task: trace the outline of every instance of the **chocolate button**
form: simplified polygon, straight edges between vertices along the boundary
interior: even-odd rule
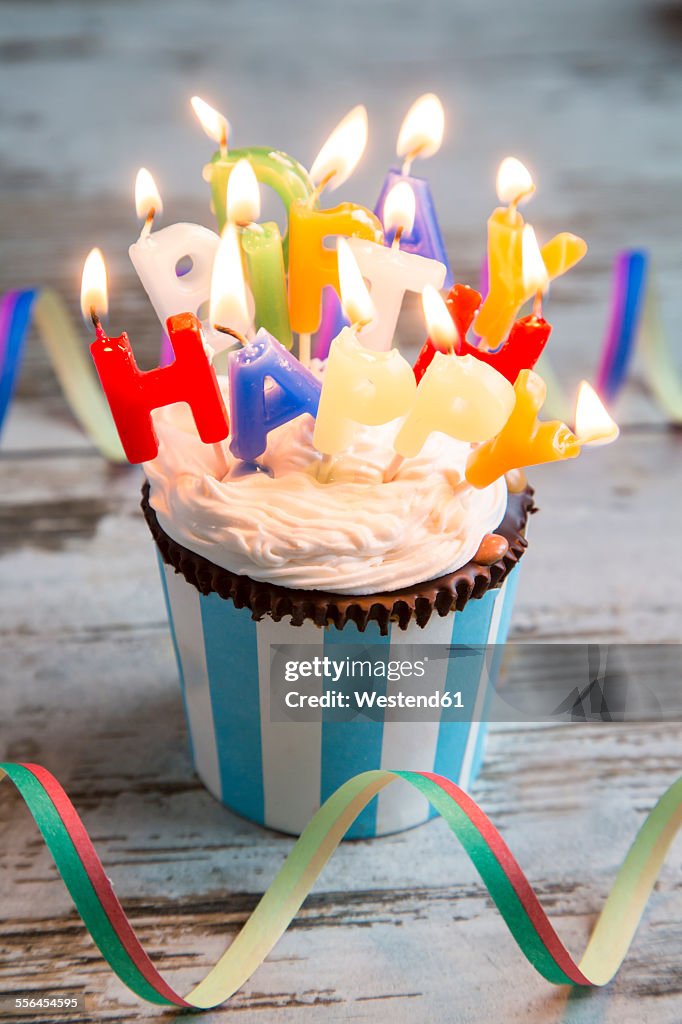
[[[473,561],[481,565],[489,566],[502,559],[509,549],[509,543],[503,536],[492,533],[488,533],[483,539],[476,553],[473,557]]]

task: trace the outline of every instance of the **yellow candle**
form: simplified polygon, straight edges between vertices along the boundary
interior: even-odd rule
[[[469,457],[466,469],[466,479],[475,487],[484,488],[511,469],[574,458],[581,452],[581,443],[565,424],[558,421],[540,423],[536,417],[546,398],[546,385],[540,376],[531,370],[521,370],[514,387],[515,404],[511,415],[497,436],[477,447]]]
[[[326,237],[333,236],[357,237],[378,243],[383,242],[383,231],[378,218],[366,208],[352,203],[344,203],[332,209],[320,210],[303,201],[294,201],[289,210],[289,305],[291,328],[300,333],[314,333],[320,325],[322,306],[322,291],[325,286],[331,286],[339,293],[340,288],[336,252],[323,244]]]
[[[378,352],[365,348],[350,328],[344,328],[332,343],[325,371],[313,438],[314,446],[325,455],[336,455],[351,445],[356,425],[361,424],[371,426],[381,425],[406,413],[414,398],[416,383],[411,366],[396,349]]]
[[[482,441],[492,437],[502,429],[514,406],[514,391],[511,384],[492,367],[470,355],[461,357],[437,352],[420,382],[414,402],[394,441],[395,451],[404,458],[413,457],[419,453],[429,435],[434,431],[440,431],[463,441]]]
[[[534,190],[532,179],[526,168],[514,158],[508,158],[500,165],[497,182],[498,198],[509,205],[494,210],[488,222],[488,294],[475,320],[474,331],[485,343],[489,349],[495,349],[504,341],[521,307],[532,295],[523,283],[522,238],[525,220],[517,208],[519,203],[530,197]],[[554,237],[541,250],[549,281],[563,274],[583,258],[588,248],[584,240],[565,231]]]

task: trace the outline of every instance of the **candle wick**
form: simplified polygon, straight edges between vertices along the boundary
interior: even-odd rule
[[[148,212],[144,223],[142,227],[138,241],[142,240],[147,237],[148,237],[151,231],[156,211],[154,207],[151,207]]]
[[[535,296],[533,304],[532,312],[534,317],[538,319],[542,319],[543,294],[542,290],[538,290]]]
[[[212,325],[217,332],[234,337],[243,346],[247,346],[248,342],[244,335],[233,329],[217,324]]]
[[[351,323],[350,328],[351,332],[356,333],[360,333],[364,327],[371,323],[371,319],[366,319],[362,320],[358,320]]]
[[[517,207],[520,203],[522,201],[533,195],[536,190],[535,184],[531,184],[531,186],[517,195],[509,204],[508,208],[510,212],[515,218],[518,212]]]
[[[410,175],[413,161],[418,157],[425,147],[425,143],[424,142],[406,154],[401,170],[402,176],[406,177]]]
[[[337,173],[336,169],[332,169],[314,188],[310,198],[310,203],[312,204],[317,201],[325,188],[336,174]]]
[[[395,232],[391,247],[392,250],[397,250],[400,248],[400,244],[404,229],[403,225],[398,225]]]
[[[96,333],[98,339],[103,339],[105,335],[100,318],[94,306],[90,306],[90,317],[94,327],[95,327]]]
[[[223,127],[221,134],[219,145],[221,159],[226,160],[228,156],[227,141],[227,134],[225,129]]]
[[[247,229],[255,233],[263,233],[264,230],[262,225],[256,221],[248,220],[246,221],[240,221],[236,222],[238,227],[241,229]]]

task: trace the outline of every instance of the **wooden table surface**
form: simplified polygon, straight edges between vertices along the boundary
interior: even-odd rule
[[[209,151],[183,104],[193,91],[224,102],[242,142],[267,138],[309,161],[328,128],[353,102],[368,101],[373,143],[363,169],[343,193],[372,203],[403,109],[420,90],[438,90],[452,114],[445,151],[428,166],[458,279],[475,282],[497,159],[510,150],[528,158],[542,185],[531,212],[543,237],[564,227],[586,234],[591,255],[553,295],[554,361],[571,387],[591,372],[606,319],[610,261],[618,246],[646,244],[655,255],[668,331],[677,343],[682,308],[681,16],[677,5],[617,0],[509,4],[491,0],[483,14],[432,0],[415,5],[234,3],[112,3],[51,5],[3,2],[0,77],[4,105],[0,157],[0,288],[55,284],[75,310],[80,259],[92,244],[104,245],[112,271],[112,327],[126,327],[148,366],[154,358],[158,330],[125,256],[135,231],[128,186],[140,162],[159,173],[170,221],[208,218],[198,169]],[[46,764],[69,790],[141,938],[158,965],[182,990],[198,980],[224,949],[291,848],[291,840],[243,822],[216,803],[193,776],[153,548],[138,508],[139,470],[108,467],[77,430],[33,337],[0,453],[1,758]],[[204,1018],[276,1022],[325,1020],[676,1024],[682,1019],[682,887],[678,852],[666,865],[625,967],[607,990],[580,994],[550,987],[524,962],[468,860],[441,821],[404,834],[341,847],[276,950],[227,1007]],[[620,443],[567,465],[534,472],[541,514],[535,517],[514,622],[516,640],[679,643],[682,606],[679,535],[681,435],[666,428],[636,375],[618,412],[625,424]],[[637,826],[681,768],[679,724],[493,726],[485,767],[473,793],[501,830],[571,949],[580,952]],[[81,926],[35,827],[8,785],[0,797],[0,993],[84,994],[86,1008],[68,1021],[171,1019],[172,1015],[139,1004],[109,972]],[[417,321],[408,314],[400,331],[407,351],[419,336]]]

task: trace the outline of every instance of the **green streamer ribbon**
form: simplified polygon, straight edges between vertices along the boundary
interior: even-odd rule
[[[113,971],[136,994],[154,1004],[199,1009],[214,1008],[229,999],[259,967],[291,922],[351,823],[382,789],[401,780],[419,790],[442,816],[470,858],[523,954],[543,977],[551,983],[598,987],[609,982],[624,960],[671,843],[682,824],[682,777],[662,796],[641,827],[620,870],[580,962],[576,963],[554,930],[528,880],[499,833],[472,798],[447,778],[424,772],[376,770],[357,775],[340,787],[314,815],[263,897],[233,942],[207,976],[186,996],[179,995],[158,972],[143,949],[114,892],[85,829],[68,796],[51,773],[38,765],[1,763],[0,778],[9,777],[25,801],[40,830],[87,929]]]

